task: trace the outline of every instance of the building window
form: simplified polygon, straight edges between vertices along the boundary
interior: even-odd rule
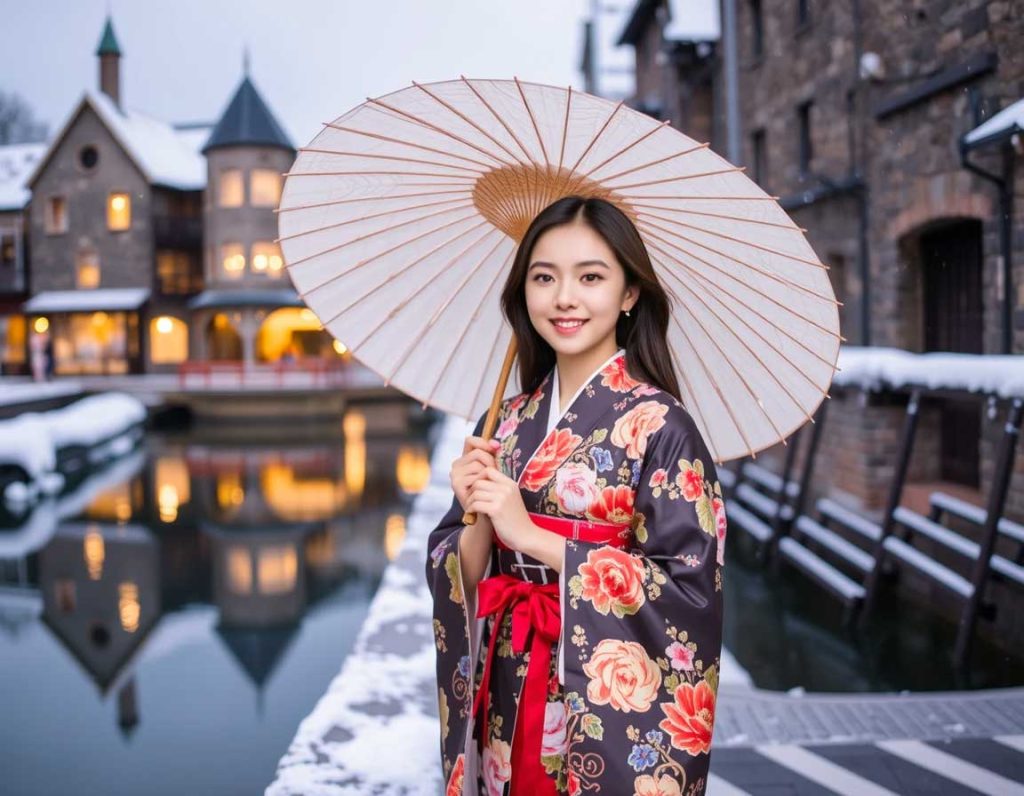
[[[66,232],[68,228],[68,223],[66,202],[66,198],[62,196],[51,196],[46,200],[45,209],[44,227],[47,234],[61,234]]]
[[[202,287],[199,273],[197,268],[193,267],[193,259],[188,252],[171,250],[158,250],[156,256],[157,278],[160,292],[167,295],[183,295],[198,292]]]
[[[169,316],[161,316],[150,320],[150,359],[153,364],[177,364],[188,359],[188,327],[180,319]]]
[[[750,0],[749,5],[751,16],[751,53],[753,59],[758,59],[762,57],[763,53],[763,36],[764,32],[763,23],[763,12],[761,0]]]
[[[78,155],[79,163],[82,169],[87,172],[92,171],[98,165],[99,155],[97,148],[90,144],[81,148]]]
[[[810,4],[809,0],[797,0],[796,5],[796,10],[797,14],[796,25],[798,29],[802,28],[808,25],[810,21]]]
[[[100,267],[99,256],[95,249],[88,248],[79,250],[76,256],[76,286],[80,289],[89,289],[98,288],[100,284]]]
[[[109,231],[121,231],[128,230],[131,225],[131,199],[129,193],[115,192],[108,195],[107,212],[107,222]]]
[[[250,176],[250,195],[252,205],[256,207],[277,207],[280,201],[281,187],[281,176],[277,171],[270,169],[253,169]]]
[[[238,243],[227,243],[220,247],[221,274],[225,277],[231,279],[238,279],[242,277],[244,273],[246,264],[244,248],[242,244]]]
[[[12,234],[0,235],[0,267],[13,267],[16,262],[17,254],[16,237]]]
[[[752,146],[752,156],[753,178],[756,183],[763,188],[765,188],[767,179],[766,142],[766,134],[765,129],[761,128],[754,131],[751,138]]]
[[[811,115],[812,101],[808,101],[798,105],[799,141],[799,172],[801,176],[809,175],[813,154],[811,136]]]
[[[225,169],[220,171],[218,183],[218,206],[226,208],[241,207],[244,203],[244,186],[243,173],[241,169]]]
[[[282,273],[283,262],[279,245],[271,242],[255,242],[252,247],[251,272],[264,274],[272,278],[279,278]]]

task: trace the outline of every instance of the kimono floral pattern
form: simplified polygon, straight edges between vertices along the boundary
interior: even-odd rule
[[[621,353],[596,372],[549,434],[545,432],[550,402],[551,374],[533,391],[503,402],[495,436],[501,443],[497,464],[505,474],[518,481],[525,506],[531,512],[625,526],[622,547],[567,539],[560,588],[562,599],[561,636],[552,659],[540,759],[557,793],[650,796],[695,796],[706,791],[721,652],[722,578],[727,522],[723,497],[710,454],[691,416],[675,398],[629,375]],[[442,758],[449,793],[502,795],[514,777],[512,747],[517,707],[530,655],[513,650],[509,615],[497,626],[491,618],[477,625],[462,589],[458,555],[462,511],[456,501],[430,537],[427,576],[434,599]],[[497,633],[486,738],[472,722],[472,700],[481,680],[482,661],[490,635]],[[528,565],[543,565],[523,556]]]

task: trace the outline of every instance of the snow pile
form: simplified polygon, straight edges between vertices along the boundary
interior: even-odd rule
[[[13,464],[21,467],[31,480],[40,479],[43,474],[54,470],[56,461],[55,450],[51,442],[48,428],[41,415],[31,413],[0,422],[0,464]]]
[[[1004,398],[1024,396],[1024,357],[1009,355],[978,355],[941,352],[918,354],[895,348],[842,346],[833,383],[844,386],[858,386],[866,390],[918,386],[931,389],[961,390],[996,395]]]
[[[145,406],[135,397],[124,393],[104,393],[84,398],[61,409],[45,413],[41,416],[49,429],[54,447],[58,449],[75,445],[89,447],[110,439],[145,420],[146,414]]]
[[[13,465],[24,470],[27,482],[17,479],[7,484],[0,496],[10,504],[19,505],[34,501],[40,493],[55,494],[63,488],[65,478],[56,471],[58,450],[77,446],[90,449],[89,459],[93,464],[128,453],[134,447],[146,416],[145,406],[135,397],[122,393],[108,393],[84,398],[64,408],[44,413],[27,413],[9,420],[0,420],[0,465]]]

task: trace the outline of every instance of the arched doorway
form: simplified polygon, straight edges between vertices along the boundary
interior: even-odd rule
[[[323,328],[315,314],[307,308],[293,308],[288,307],[275,310],[267,315],[260,327],[256,341],[256,356],[258,361],[267,362],[275,362],[284,359],[296,360],[304,358],[316,358],[331,355],[331,337]]]
[[[240,335],[231,321],[225,313],[217,313],[208,323],[206,332],[208,357],[211,361],[240,361],[243,357],[243,345]]]

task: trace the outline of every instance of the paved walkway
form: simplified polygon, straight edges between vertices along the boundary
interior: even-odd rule
[[[743,684],[743,673],[725,660],[718,700],[709,794],[723,796],[803,794],[813,795],[878,796],[885,794],[1024,794],[1024,688],[950,693],[888,694],[787,694],[759,690]],[[452,499],[446,473],[470,426],[449,420],[435,449],[431,485],[418,499],[408,523],[408,535],[400,554],[389,568],[353,652],[312,713],[301,725],[266,793],[270,796],[339,796],[343,794],[436,794],[440,791],[433,644],[430,622],[430,601],[423,575],[426,536]]]

